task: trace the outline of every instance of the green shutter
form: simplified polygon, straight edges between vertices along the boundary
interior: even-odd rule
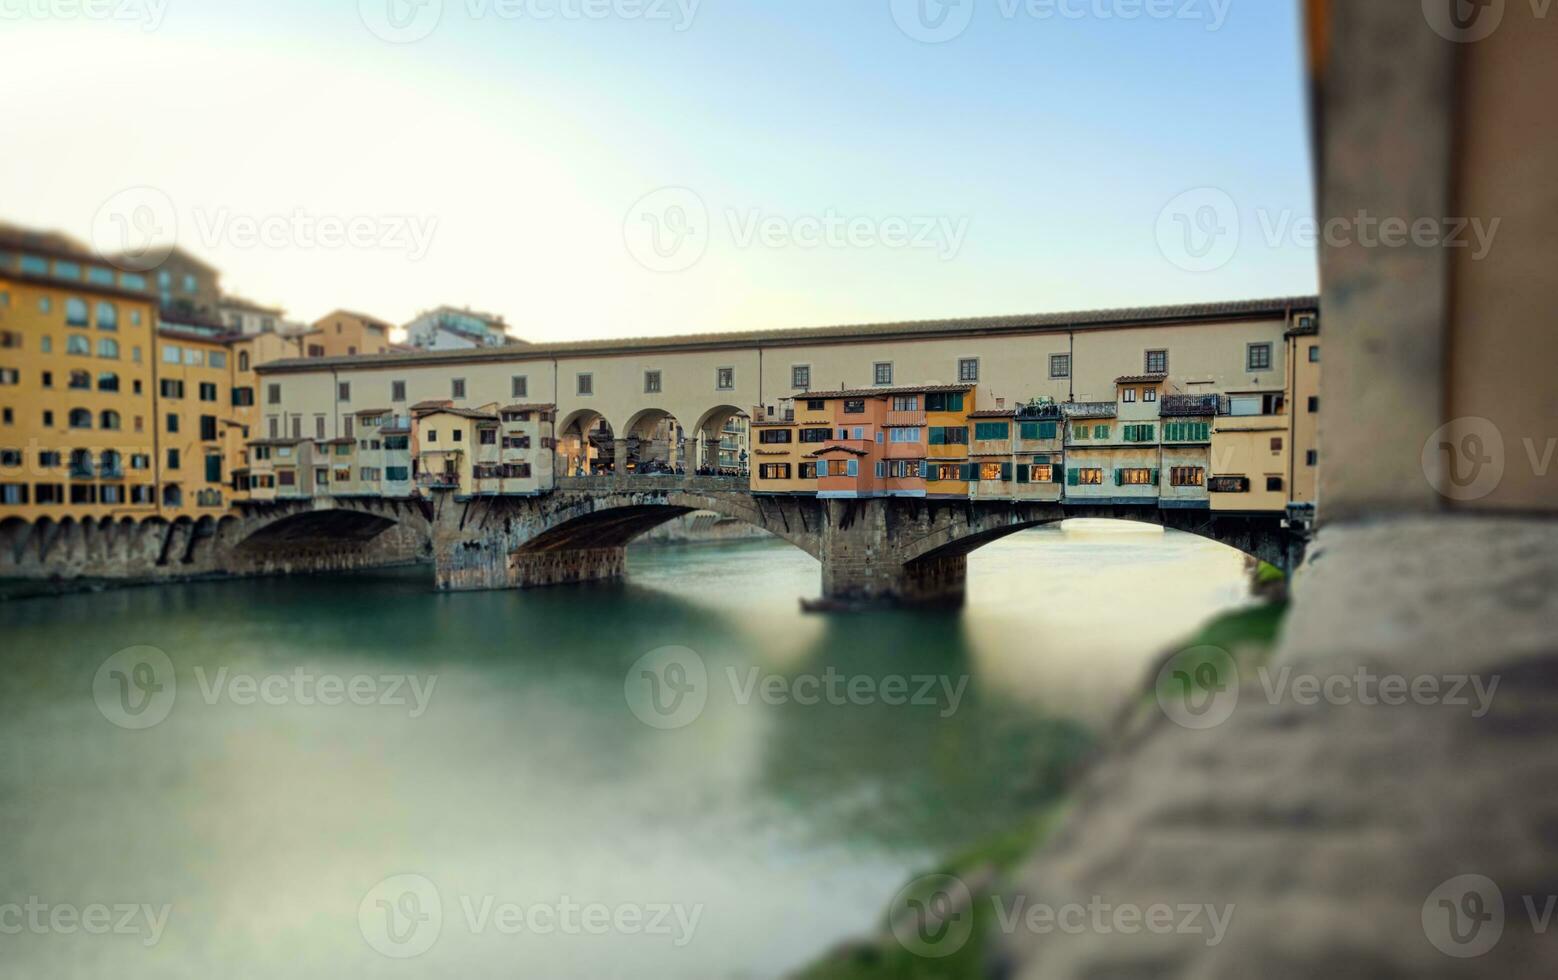
[[[1045,439],[1055,439],[1057,431],[1056,422],[1045,422],[1040,424],[1040,438]]]
[[[1008,462],[1001,464],[1001,480],[1010,482],[1012,478],[1012,464]]]
[[[1119,468],[1115,468],[1113,472],[1113,485],[1118,486],[1122,485],[1122,470]]]
[[[1153,485],[1157,485],[1159,482],[1160,470],[1154,467],[1151,471],[1151,481]]]
[[[1077,468],[1072,468],[1067,471],[1067,485],[1072,486],[1079,486],[1079,476]]]
[[[1051,472],[1052,482],[1059,484],[1062,479],[1062,474],[1063,470],[1060,459],[1056,458],[1051,464],[1052,468]]]
[[[1028,484],[1030,481],[1030,468],[1029,464],[1018,464],[1016,468],[1016,483],[1021,484]]]

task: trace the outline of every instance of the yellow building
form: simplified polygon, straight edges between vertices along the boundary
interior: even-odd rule
[[[1212,511],[1260,511],[1285,510],[1288,499],[1287,486],[1289,427],[1282,393],[1231,395],[1226,399],[1227,411],[1213,421],[1209,459],[1211,471],[1207,484]]]
[[[1288,386],[1290,460],[1288,498],[1290,503],[1312,511],[1317,499],[1319,451],[1319,412],[1320,344],[1318,318],[1311,316],[1299,316],[1295,325],[1287,334],[1289,349],[1288,360],[1290,376]]]
[[[943,386],[924,395],[927,444],[924,470],[926,495],[930,497],[945,496],[966,497],[969,492],[970,479],[974,476],[970,462],[970,414],[975,411],[975,389],[970,385],[964,390],[948,390]]]
[[[338,309],[314,322],[308,330],[295,336],[302,345],[302,357],[332,357],[383,354],[394,349],[389,337],[392,326],[389,322],[362,313]]]
[[[0,225],[0,517],[65,519],[153,516],[159,513],[153,389],[156,300],[144,276],[114,268],[66,236]]]
[[[157,331],[156,396],[157,449],[161,480],[159,503],[166,514],[197,516],[223,514],[233,503],[231,477],[237,460],[241,460],[245,439],[243,428],[234,415],[232,354],[226,332],[219,328],[164,320]]]
[[[751,443],[750,486],[754,493],[784,493],[815,494],[817,490],[817,460],[810,455],[833,436],[833,416],[826,399],[797,399],[784,398],[775,405],[754,407],[750,421]]]

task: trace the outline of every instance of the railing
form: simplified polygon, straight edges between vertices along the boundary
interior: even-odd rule
[[[889,426],[925,426],[927,417],[925,411],[888,411],[886,415],[885,424]]]
[[[745,475],[729,476],[660,474],[640,475],[630,473],[625,475],[579,476],[564,476],[556,479],[556,489],[564,490],[629,491],[665,490],[687,490],[703,492],[746,492],[749,488],[749,477]]]
[[[460,484],[459,476],[455,474],[435,473],[422,473],[416,479],[416,484],[420,487],[432,489],[458,488]]]

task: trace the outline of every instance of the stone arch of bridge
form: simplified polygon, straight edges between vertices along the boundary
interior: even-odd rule
[[[1063,511],[1053,506],[1025,511],[1015,508],[1005,513],[999,511],[948,522],[900,545],[899,554],[905,565],[967,555],[982,547],[1023,530],[1051,524],[1070,518],[1093,518],[1115,520],[1182,531],[1202,537],[1290,571],[1295,565],[1302,545],[1282,527],[1279,514],[1225,514],[1194,510],[1160,510],[1153,508],[1114,508],[1106,506],[1081,510],[1072,506]]]
[[[621,547],[650,530],[680,515],[705,510],[767,531],[821,560],[821,511],[814,500],[802,498],[784,502],[765,503],[746,494],[679,491],[644,493],[627,491],[613,494],[581,495],[548,512],[541,528],[513,551],[517,555],[558,551]]]
[[[243,551],[328,539],[349,543],[361,543],[372,539],[397,524],[410,524],[428,538],[431,534],[430,516],[425,502],[410,500],[381,501],[371,500],[337,500],[332,499],[289,502],[270,506],[263,512],[236,524],[236,548]]]

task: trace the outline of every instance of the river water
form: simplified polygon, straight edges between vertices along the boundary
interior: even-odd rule
[[[778,541],[634,549],[625,583],[521,592],[434,594],[428,569],[141,588],[0,603],[7,639],[0,652],[0,977],[773,977],[806,962],[843,939],[868,932],[900,883],[964,846],[1009,828],[1056,793],[1060,775],[1140,681],[1152,655],[1217,612],[1248,601],[1242,555],[1197,537],[1128,525],[1079,521],[1017,534],[971,556],[968,605],[963,611],[805,615],[796,600],[819,591],[817,563]],[[647,713],[634,684],[686,679],[699,669],[699,710]]]

